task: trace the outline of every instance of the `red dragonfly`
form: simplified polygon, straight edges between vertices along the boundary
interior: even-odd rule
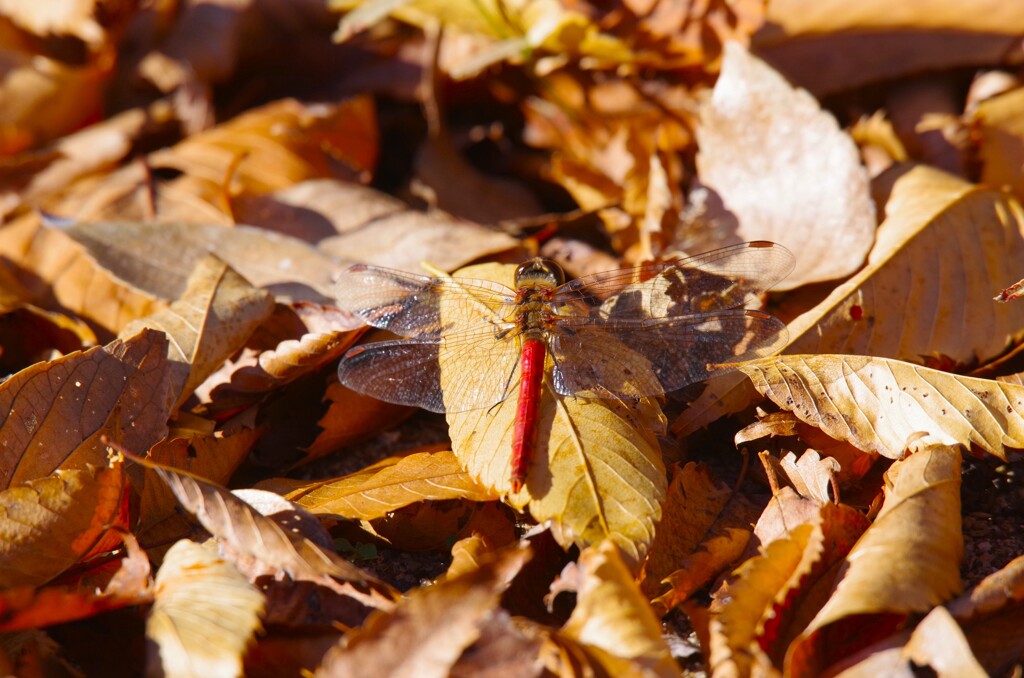
[[[420,276],[370,265],[352,265],[340,274],[336,289],[339,307],[362,318],[368,324],[405,338],[359,345],[346,353],[339,366],[339,379],[345,386],[378,399],[439,412],[460,412],[493,407],[519,390],[513,441],[511,479],[513,493],[521,490],[536,443],[537,426],[544,374],[549,371],[552,390],[563,396],[618,398],[659,395],[704,379],[732,363],[769,355],[786,344],[785,324],[767,313],[743,308],[793,270],[794,257],[786,248],[770,242],[756,241],[726,247],[689,258],[594,274],[566,282],[561,268],[552,261],[536,258],[517,267],[514,289],[488,280]]]

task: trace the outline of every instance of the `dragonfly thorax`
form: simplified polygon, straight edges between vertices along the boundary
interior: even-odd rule
[[[515,284],[518,289],[527,288],[555,288],[565,283],[565,275],[560,266],[553,261],[541,258],[534,258],[518,266],[515,275]]]

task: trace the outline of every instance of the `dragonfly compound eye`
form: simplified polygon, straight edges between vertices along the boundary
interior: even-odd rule
[[[562,285],[565,281],[565,275],[560,266],[553,261],[540,258],[534,258],[520,265],[517,269],[515,275],[515,283],[517,287],[556,287]]]

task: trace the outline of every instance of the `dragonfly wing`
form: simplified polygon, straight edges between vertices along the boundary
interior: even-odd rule
[[[610,271],[582,277],[563,285],[554,295],[554,302],[577,314],[586,313],[599,318],[629,318],[674,317],[719,311],[755,303],[759,295],[783,279],[792,271],[795,260],[791,252],[781,245],[764,241],[755,241],[727,247],[680,260],[643,265],[618,271]]]
[[[347,387],[383,401],[418,407],[435,412],[457,412],[489,407],[505,399],[508,394],[507,384],[517,385],[518,353],[512,340],[497,340],[493,333],[464,334],[442,339],[420,339],[374,342],[355,347],[346,353],[338,366],[339,381]]]
[[[438,340],[444,333],[461,333],[481,330],[507,317],[512,311],[515,299],[514,292],[503,285],[489,281],[453,278],[433,278],[375,266],[357,264],[347,268],[338,275],[335,286],[335,295],[339,308],[358,316],[370,325],[406,337]],[[445,309],[442,317],[442,299]]]
[[[654,395],[675,390],[729,368],[729,364],[774,354],[786,345],[787,335],[784,324],[769,314],[758,311],[739,309],[675,318],[616,320],[613,326],[585,322],[561,323],[561,331],[549,341],[555,368],[553,376],[555,389],[562,394]]]

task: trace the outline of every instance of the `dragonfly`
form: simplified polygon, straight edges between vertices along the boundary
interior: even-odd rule
[[[764,240],[733,245],[694,256],[592,274],[567,281],[561,268],[553,261],[535,257],[516,268],[514,289],[490,280],[423,276],[365,264],[352,265],[338,275],[335,290],[338,306],[373,326],[401,337],[352,347],[339,362],[338,378],[345,387],[384,401],[451,413],[491,408],[518,393],[512,444],[510,484],[513,493],[522,490],[537,443],[538,420],[545,382],[557,395],[587,398],[632,398],[663,395],[728,369],[731,364],[776,353],[787,341],[784,323],[768,313],[746,307],[759,303],[760,296],[792,271],[795,257],[784,247]]]

